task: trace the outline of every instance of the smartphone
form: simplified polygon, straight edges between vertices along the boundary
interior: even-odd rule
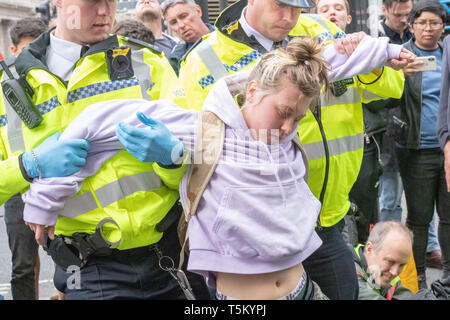
[[[424,56],[422,57],[418,57],[414,60],[417,61],[421,61],[424,63],[422,64],[418,65],[417,64],[416,69],[420,69],[422,71],[433,71],[437,70],[437,64],[436,57],[434,56]]]

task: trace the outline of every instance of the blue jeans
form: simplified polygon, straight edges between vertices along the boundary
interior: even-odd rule
[[[335,225],[330,227],[325,227],[320,230],[316,229],[317,233],[324,243],[309,257],[303,261],[304,268],[312,280],[317,283],[325,295],[331,300],[357,300],[359,292],[358,282],[357,278],[355,265],[353,261],[353,255],[349,247],[344,240],[341,233],[344,226],[344,218]]]
[[[88,264],[80,269],[65,270],[57,265],[54,276],[55,287],[66,295],[66,300],[101,300],[124,299],[142,300],[155,299],[175,300],[186,299],[184,294],[178,284],[167,271],[163,271],[160,267],[156,252],[148,247],[126,250],[115,250],[112,255],[102,257],[98,256],[90,258]],[[178,223],[174,223],[164,234],[163,238],[157,244],[164,256],[169,256],[174,260],[174,267],[178,267],[179,255],[181,250],[176,229]],[[188,278],[197,299],[209,300],[211,298],[204,280],[201,276],[186,271],[186,260],[183,269]],[[168,260],[164,260],[163,265],[168,265]]]
[[[12,257],[11,293],[14,300],[36,300],[35,281],[35,267],[38,255],[38,245],[35,239],[34,232],[24,223],[23,216],[24,205],[20,194],[16,194],[5,203],[5,222],[9,246],[11,251]]]
[[[399,172],[390,170],[384,171],[380,179],[380,198],[379,202],[380,206],[380,221],[402,221],[402,214],[401,199],[403,191],[403,186]],[[439,250],[439,246],[435,228],[434,215],[430,224],[428,236],[428,240],[427,253],[435,250]]]
[[[430,223],[428,234],[428,236],[427,253],[430,252],[441,249],[440,248],[436,232],[435,223],[435,219],[436,215],[434,214],[431,222]]]
[[[435,206],[439,217],[438,238],[442,253],[442,257],[444,276],[450,274],[450,194],[447,190],[446,185],[444,167],[444,159],[443,154],[440,148],[426,149],[422,149],[416,150],[396,147],[396,152],[404,188],[408,212],[406,224],[414,233],[413,250],[417,272],[421,276],[425,275],[425,257],[427,245],[429,226],[434,214]]]
[[[383,169],[383,172],[379,179],[379,194],[380,192],[379,205],[380,211],[379,213],[380,217],[380,221],[387,221],[391,220],[396,221],[401,221],[402,215],[401,198],[402,200],[403,187],[399,171],[396,171],[387,169]]]

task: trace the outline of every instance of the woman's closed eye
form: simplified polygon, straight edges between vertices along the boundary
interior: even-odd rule
[[[278,113],[279,115],[282,119],[286,119],[292,116],[293,114],[293,110],[291,108],[287,107],[288,108],[284,107],[286,108],[278,108]]]

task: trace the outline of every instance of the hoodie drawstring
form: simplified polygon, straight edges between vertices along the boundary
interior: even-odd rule
[[[280,179],[277,168],[276,169],[275,163],[271,154],[266,144],[262,142],[258,141],[259,143],[263,145],[270,160],[273,171],[279,186],[283,200],[283,204],[286,208],[286,197],[285,192]]]
[[[299,194],[301,194],[301,191],[299,186],[295,175],[289,161],[286,151],[280,146],[281,151],[282,149],[283,154],[286,159],[288,168],[294,181],[296,189]]]
[[[279,186],[283,200],[283,203],[286,208],[286,195],[280,178],[278,174],[278,171],[276,167],[275,162],[270,151],[265,143],[259,142],[263,145],[270,160],[273,171]],[[300,195],[301,191],[297,180],[294,172],[290,164],[289,165],[289,160],[286,152],[282,146],[280,144],[279,148],[282,152],[284,157],[285,157],[289,171],[295,184],[296,190]]]

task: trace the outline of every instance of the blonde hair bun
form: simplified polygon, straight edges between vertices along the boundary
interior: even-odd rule
[[[280,48],[263,55],[261,59],[253,69],[249,77],[249,81],[254,80],[258,82],[260,88],[266,91],[271,91],[278,88],[279,83],[282,76],[286,76],[294,83],[296,83],[303,94],[309,97],[315,97],[319,95],[321,89],[325,84],[325,90],[328,91],[329,84],[327,76],[328,72],[328,65],[321,55],[323,47],[321,44],[312,39],[304,37],[299,37],[291,40],[285,49]]]

